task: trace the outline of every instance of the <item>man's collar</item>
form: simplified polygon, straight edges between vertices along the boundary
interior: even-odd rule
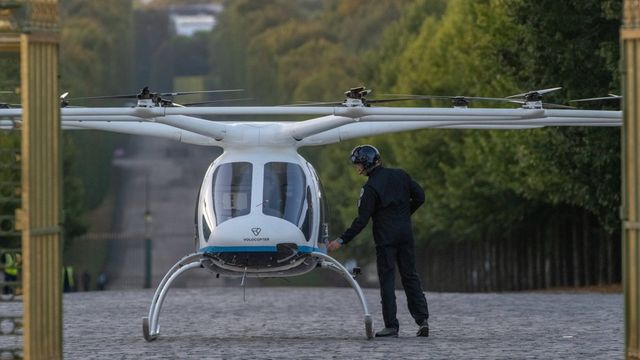
[[[382,165],[381,164],[376,166],[368,172],[367,175],[369,177],[379,171],[380,168],[382,168]]]

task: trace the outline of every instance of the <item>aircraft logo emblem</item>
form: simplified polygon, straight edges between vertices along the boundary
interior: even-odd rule
[[[261,228],[252,228],[251,230],[254,235],[254,236],[258,236],[260,234],[261,230]]]

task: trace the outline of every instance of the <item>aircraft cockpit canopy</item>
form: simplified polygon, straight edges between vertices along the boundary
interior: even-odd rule
[[[214,226],[236,217],[247,215],[253,211],[259,211],[266,215],[286,220],[302,230],[306,238],[310,238],[312,219],[313,214],[312,183],[308,184],[304,170],[299,164],[288,162],[268,162],[263,165],[262,178],[262,186],[257,188],[262,190],[262,201],[257,204],[251,204],[252,192],[252,185],[254,172],[260,179],[259,165],[248,162],[231,162],[218,165],[212,177],[212,187],[213,211],[215,222]],[[204,223],[209,229],[210,225],[205,216]]]
[[[262,212],[266,215],[273,216],[287,220],[297,226],[300,226],[299,222],[305,205],[305,193],[306,184],[305,175],[302,169],[298,164],[282,162],[271,162],[264,165],[263,199],[262,208]]]
[[[253,165],[248,162],[235,162],[222,164],[217,168],[213,175],[213,197],[215,220],[218,225],[232,218],[249,214],[251,209],[250,205],[251,195],[252,175]]]

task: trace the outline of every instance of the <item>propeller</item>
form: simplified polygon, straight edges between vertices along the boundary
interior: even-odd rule
[[[325,102],[300,102],[295,104],[291,104],[281,105],[279,106],[348,106],[346,104],[347,100],[343,101]],[[367,106],[370,104],[379,103],[391,102],[413,100],[421,100],[414,97],[408,97],[404,98],[399,98],[379,99],[375,99],[367,100],[366,98],[356,99],[362,102],[362,105]]]
[[[194,106],[198,106],[216,103],[226,102],[245,101],[250,101],[255,99],[253,98],[235,98],[233,99],[223,99],[206,101],[198,102],[185,103],[179,104],[174,104],[177,105],[187,107]]]
[[[178,92],[160,92],[162,93],[151,92],[148,86],[144,86],[138,94],[111,95],[105,96],[81,97],[66,99],[67,103],[72,100],[94,100],[117,99],[134,99],[143,100],[148,99],[153,101],[157,106],[181,106],[175,103],[171,100],[163,99],[163,97],[171,97],[185,95],[212,93],[216,93],[237,92],[244,91],[244,89],[235,89],[213,90]]]
[[[61,94],[59,98],[60,100],[60,106],[63,108],[69,106],[69,101],[66,99],[69,94],[69,92],[64,92],[66,93]]]
[[[597,101],[614,100],[621,101],[623,97],[615,94],[609,93],[608,96],[603,97],[587,98],[581,99],[569,100],[569,102],[584,102]]]
[[[341,102],[336,101],[326,102],[308,102],[285,105],[281,106],[341,106],[350,107],[363,106],[367,107],[373,104],[403,101],[438,100],[450,100],[453,107],[467,107],[472,100],[485,101],[496,101],[521,104],[523,108],[544,108],[567,109],[574,109],[575,107],[564,105],[548,103],[542,103],[542,99],[544,94],[561,89],[560,87],[531,91],[502,98],[486,97],[460,96],[419,95],[413,94],[383,94],[383,96],[391,96],[390,98],[374,99],[368,99],[365,97],[373,91],[362,86],[352,88],[345,92],[346,99]],[[519,101],[515,98],[523,98]]]
[[[523,108],[533,109],[536,108],[563,109],[575,109],[575,107],[571,106],[549,103],[542,103],[543,95],[563,88],[561,87],[555,87],[551,88],[539,90],[535,90],[519,94],[509,96],[505,97],[512,102],[521,104]],[[522,98],[522,100],[512,100],[516,98]]]
[[[354,107],[363,106],[367,107],[372,104],[376,104],[388,102],[392,102],[412,100],[423,100],[413,95],[405,95],[401,97],[378,99],[367,99],[366,96],[372,93],[373,89],[367,89],[363,86],[351,88],[348,91],[344,92],[346,99],[342,101],[318,102],[302,102],[294,104],[280,105],[281,106],[335,106]]]
[[[521,97],[525,99],[527,101],[541,101],[544,94],[562,89],[562,87],[553,87],[555,88],[551,88],[539,90],[535,90],[524,93],[508,96],[505,98],[516,98]]]
[[[374,90],[370,89],[367,89],[363,86],[358,86],[360,87],[355,87],[351,88],[343,94],[348,98],[355,99],[362,99],[364,98]]]
[[[415,100],[450,100],[453,107],[467,107],[472,100],[487,101],[512,102],[512,99],[500,98],[486,97],[464,96],[457,96],[435,95],[422,95],[400,94],[383,94],[389,96],[400,96],[402,100],[408,99]]]

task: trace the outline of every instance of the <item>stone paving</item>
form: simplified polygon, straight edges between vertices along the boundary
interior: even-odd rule
[[[614,359],[623,357],[623,305],[622,294],[556,293],[513,293],[489,294],[427,293],[431,316],[431,335],[428,339],[415,337],[416,326],[407,311],[403,292],[397,292],[400,338],[366,340],[363,315],[357,297],[352,288],[247,287],[245,301],[239,279],[216,279],[207,272],[190,272],[170,290],[160,316],[161,334],[155,342],[147,343],[142,336],[142,317],[147,315],[154,290],[137,290],[142,284],[142,250],[140,242],[121,241],[112,243],[110,269],[110,291],[64,294],[64,359],[408,359],[572,359],[577,358]],[[120,163],[123,190],[118,197],[120,206],[116,213],[120,214],[115,231],[127,234],[139,232],[144,228],[145,194],[145,172],[150,171],[150,206],[153,210],[153,283],[157,284],[168,269],[180,258],[193,250],[193,210],[197,188],[208,163],[215,157],[210,148],[180,147],[169,142],[136,139],[136,150]],[[382,327],[378,289],[364,289],[376,330]],[[183,238],[170,234],[190,234]]]
[[[362,311],[354,291],[349,288],[248,287],[243,301],[243,288],[238,286],[192,289],[174,289],[169,293],[160,317],[160,337],[150,344],[143,339],[141,318],[147,314],[153,290],[129,290],[64,294],[64,359],[393,359],[573,359],[578,358],[601,359],[623,358],[623,299],[621,294],[571,293],[508,293],[494,294],[429,293],[431,336],[427,338],[415,338],[416,326],[408,314],[404,294],[398,291],[400,338],[366,340]],[[366,289],[365,294],[377,330],[382,327],[381,313],[377,289]]]

